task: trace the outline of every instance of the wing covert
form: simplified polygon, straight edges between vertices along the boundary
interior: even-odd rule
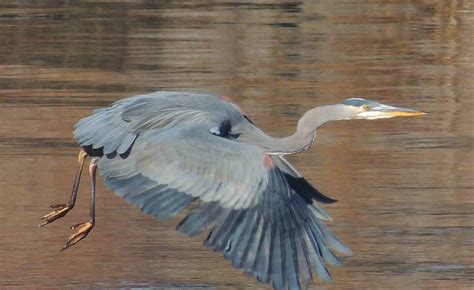
[[[213,135],[206,126],[192,126],[179,128],[151,135],[144,143],[142,147],[136,148],[142,152],[136,159],[136,168],[145,176],[161,184],[166,184],[200,199],[205,202],[212,202],[217,201],[225,207],[240,208],[246,208],[257,204],[262,190],[267,186],[268,180],[267,169],[264,164],[265,154],[263,149],[253,145],[233,141]]]
[[[243,118],[235,104],[232,104],[212,95],[187,92],[175,92],[161,91],[145,95],[141,95],[117,101],[110,107],[95,110],[92,115],[82,119],[75,125],[74,137],[81,146],[89,146],[93,149],[106,155],[123,154],[129,150],[139,135],[148,130],[159,129],[168,129],[183,125],[189,125],[197,123],[218,123],[223,120],[238,120]]]

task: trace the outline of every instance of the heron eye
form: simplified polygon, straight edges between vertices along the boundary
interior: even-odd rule
[[[367,111],[368,110],[370,109],[370,106],[366,104],[364,106],[363,104],[363,109]]]

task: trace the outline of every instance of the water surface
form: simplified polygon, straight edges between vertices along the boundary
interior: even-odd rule
[[[183,89],[217,93],[232,97],[261,128],[278,136],[291,134],[300,115],[310,108],[358,96],[426,111],[428,115],[418,118],[330,123],[320,130],[316,144],[309,151],[291,158],[295,166],[322,191],[340,201],[325,207],[334,217],[331,227],[353,250],[355,256],[343,259],[344,267],[330,269],[335,281],[326,288],[472,288],[474,273],[474,165],[473,142],[474,8],[470,1],[342,1],[273,2],[240,4],[234,2],[145,4],[101,3],[38,4],[34,1],[22,1],[17,4],[0,4],[0,181],[0,282],[4,286],[41,287],[82,286],[105,287],[267,287],[233,268],[220,254],[202,247],[203,236],[191,239],[173,230],[179,218],[164,222],[155,220],[127,204],[98,182],[97,226],[87,239],[67,251],[59,251],[70,232],[68,227],[88,218],[88,181],[84,180],[76,208],[65,218],[37,231],[35,227],[51,203],[65,202],[68,197],[76,165],[77,146],[71,135],[74,123],[95,109],[127,96],[163,89]],[[321,284],[317,279],[311,288]]]

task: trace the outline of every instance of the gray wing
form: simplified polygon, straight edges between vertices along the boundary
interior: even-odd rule
[[[338,267],[340,262],[330,249],[349,255],[351,251],[337,239],[319,219],[318,215],[290,185],[284,173],[271,160],[262,148],[249,144],[237,142],[211,134],[207,125],[173,127],[166,130],[145,130],[136,141],[127,159],[102,157],[99,162],[99,169],[105,180],[105,184],[119,195],[145,212],[160,218],[172,217],[196,198],[203,202],[178,225],[177,230],[193,236],[207,229],[209,234],[204,243],[208,247],[221,252],[237,267],[265,282],[270,282],[278,289],[296,289],[312,280],[311,269],[315,270],[323,280],[330,282],[331,278],[325,266],[325,262]]]
[[[137,96],[117,101],[111,107],[95,110],[91,116],[81,119],[75,126],[74,136],[80,146],[89,146],[94,150],[100,151],[99,155],[103,154],[113,156],[117,154],[122,155],[129,151],[137,138],[143,131],[157,128],[166,129],[185,124],[201,123],[218,124],[224,120],[229,120],[237,122],[243,119],[237,106],[212,95],[189,92],[176,92],[161,91]]]
[[[125,108],[136,101],[136,97],[121,100],[115,103],[110,108],[103,108],[95,110],[92,115],[82,119],[77,123],[75,124],[74,137],[78,142],[80,146],[84,147],[89,146],[94,150],[102,149],[101,153],[110,154],[114,153],[123,154],[129,149],[137,137],[137,134],[130,129],[132,129],[129,123],[122,119],[122,113]]]

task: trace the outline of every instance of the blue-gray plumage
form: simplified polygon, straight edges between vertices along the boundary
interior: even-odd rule
[[[98,167],[107,187],[145,212],[161,219],[173,217],[195,200],[200,205],[178,224],[177,229],[193,237],[206,229],[209,233],[203,244],[222,253],[236,267],[264,282],[271,283],[277,289],[298,289],[312,281],[312,269],[326,282],[332,281],[325,264],[340,267],[341,263],[334,252],[350,256],[351,252],[321,221],[332,219],[317,203],[332,203],[337,201],[324,195],[307,182],[283,156],[308,150],[316,135],[316,130],[327,121],[353,119],[373,119],[423,114],[417,111],[389,106],[358,98],[350,99],[338,104],[314,108],[305,113],[299,121],[295,133],[285,138],[274,138],[257,128],[236,104],[212,95],[187,92],[155,92],[118,101],[108,108],[99,109],[77,123],[74,136],[83,149],[79,156],[79,169],[68,204],[54,205],[56,209],[45,217],[42,226],[62,217],[74,206],[84,160],[88,155],[94,158],[90,169],[92,181],[91,198],[91,220],[78,226],[79,230],[68,239],[65,249],[83,239],[93,227],[95,222],[95,168]]]

